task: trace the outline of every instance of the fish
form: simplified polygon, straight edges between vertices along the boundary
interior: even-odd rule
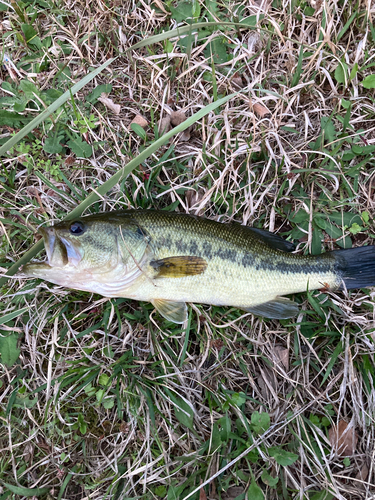
[[[284,296],[318,289],[333,290],[363,288],[375,285],[375,245],[327,252],[320,255],[303,255],[292,253],[295,248],[292,242],[265,230],[234,223],[223,223],[192,215],[153,210],[125,210],[99,213],[82,217],[40,229],[46,250],[46,261],[32,262],[24,266],[22,271],[27,277],[40,278],[64,287],[96,293],[106,297],[121,297],[150,302],[163,317],[176,324],[183,324],[187,318],[187,303],[196,303],[235,307],[258,316],[274,319],[289,319],[299,314],[299,307],[296,302]]]

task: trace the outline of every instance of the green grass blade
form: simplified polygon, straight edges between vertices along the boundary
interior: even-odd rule
[[[28,310],[28,307],[24,307],[26,308],[18,309],[15,311],[9,313],[1,317],[0,318],[0,325],[5,324],[8,322],[21,315]]]
[[[45,494],[49,492],[50,488],[44,487],[46,488],[31,488],[21,487],[2,482],[3,486],[5,487],[12,492],[18,495],[29,497],[35,496],[39,496]]]
[[[165,40],[171,38],[186,34],[192,33],[194,30],[198,30],[202,28],[214,27],[227,26],[238,27],[242,27],[248,29],[256,29],[256,26],[251,26],[243,22],[231,22],[222,21],[218,22],[201,22],[188,25],[161,33],[147,38],[137,43],[127,50],[133,50]]]
[[[114,61],[114,58],[110,59],[83,78],[70,89],[69,89],[41,113],[36,117],[14,136],[10,139],[2,146],[0,148],[0,156],[5,155],[12,147],[41,123],[50,115],[53,113],[66,102],[75,94],[100,73],[109,65]]]
[[[233,93],[218,100],[206,106],[169,132],[164,135],[157,140],[136,157],[93,192],[64,218],[64,220],[72,219],[80,216],[85,209],[103,196],[119,182],[126,177],[138,166],[175,135],[183,131],[208,114],[212,111],[224,104],[238,94]],[[20,266],[25,264],[42,250],[44,241],[40,240],[29,250],[7,271],[6,275],[0,278],[0,287],[12,276],[16,273]]]

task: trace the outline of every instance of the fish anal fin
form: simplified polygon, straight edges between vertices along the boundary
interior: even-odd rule
[[[185,302],[178,302],[161,299],[153,299],[151,302],[160,314],[166,319],[172,322],[177,324],[181,324],[185,322],[187,318],[187,306]]]
[[[170,257],[158,260],[151,261],[150,264],[157,272],[156,278],[179,278],[187,276],[192,276],[201,274],[207,269],[207,261],[201,257],[193,256],[176,256],[174,257]]]
[[[254,306],[243,308],[242,309],[255,315],[264,317],[272,319],[286,319],[291,318],[297,316],[299,309],[298,304],[294,302],[289,299],[282,297],[278,297],[274,299],[265,303]]]

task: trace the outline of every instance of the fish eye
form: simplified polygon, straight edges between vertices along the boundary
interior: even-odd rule
[[[77,235],[83,234],[84,230],[85,232],[85,227],[83,223],[80,221],[76,221],[71,224],[69,229],[72,234]]]

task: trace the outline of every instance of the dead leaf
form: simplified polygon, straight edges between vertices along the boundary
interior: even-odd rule
[[[114,103],[112,99],[108,98],[106,94],[103,93],[97,100],[103,104],[115,114],[117,115],[119,114],[121,110],[121,106],[117,104]]]
[[[271,116],[271,112],[263,104],[257,103],[252,104],[251,100],[250,103],[250,108],[252,108],[256,115],[257,115],[262,118],[266,117]]]
[[[289,370],[289,350],[280,346],[275,346],[274,349],[275,358],[276,363],[280,365],[281,364],[283,368],[287,371]]]
[[[228,488],[226,492],[222,494],[222,500],[232,500],[234,499],[245,492],[244,488],[239,486],[235,486]]]
[[[159,124],[159,129],[158,129],[160,137],[161,136],[171,130],[170,115],[166,115],[166,116],[162,118]]]
[[[191,137],[191,133],[192,127],[188,127],[187,129],[180,133],[179,137],[179,141],[181,142],[185,142],[189,141]]]
[[[200,491],[199,500],[207,500],[207,496],[203,488],[201,488]],[[202,484],[203,481],[201,479],[200,483]]]
[[[154,0],[154,2],[159,9],[165,14],[169,14],[168,13],[165,9],[165,7],[164,7],[162,2],[159,0]]]
[[[120,26],[119,29],[119,40],[121,44],[125,44],[127,42],[127,38],[125,34],[124,34],[122,30],[122,26]]]
[[[74,156],[70,155],[67,158],[66,156],[65,163],[64,161],[66,167],[69,167],[73,165],[75,161],[75,160]]]
[[[170,120],[173,127],[175,127],[184,122],[187,118],[184,112],[182,111],[173,111],[170,115]]]
[[[277,398],[277,393],[276,395],[278,384],[276,378],[275,373],[266,367],[261,370],[261,374],[257,378],[258,385],[261,393],[264,399],[268,400],[270,398]]]
[[[242,77],[236,72],[233,76],[231,80],[232,83],[234,88],[238,89],[241,88],[242,88],[246,85],[244,85]]]
[[[141,115],[137,114],[134,118],[131,123],[132,124],[134,123],[139,125],[143,128],[145,128],[148,124],[147,120],[143,117]]]
[[[198,191],[197,191],[193,189],[189,189],[185,194],[185,198],[186,204],[189,209],[193,207],[198,204],[203,198],[205,194],[205,190],[199,187]]]
[[[24,448],[23,455],[24,458],[27,463],[32,461],[33,455],[34,457],[34,452],[35,446],[31,443],[27,443]]]
[[[336,452],[338,456],[350,456],[354,454],[358,440],[358,435],[353,426],[349,427],[349,424],[343,420],[339,420],[338,426],[334,425],[329,429],[329,440],[332,446]]]
[[[366,463],[364,463],[360,470],[358,472],[356,476],[356,479],[358,479],[362,481],[366,481],[368,477],[369,469]]]

